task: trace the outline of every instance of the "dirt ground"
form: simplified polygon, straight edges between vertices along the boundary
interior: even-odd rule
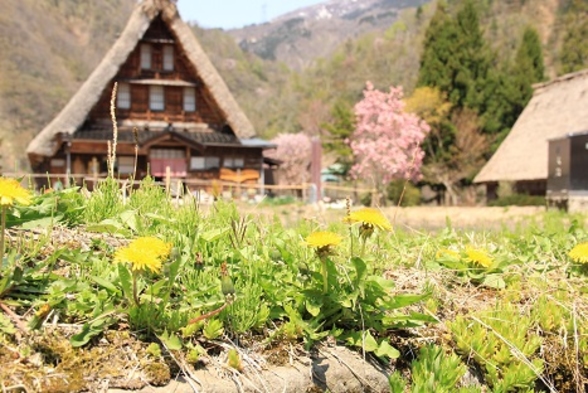
[[[532,206],[524,207],[455,207],[433,206],[417,206],[415,207],[385,207],[381,209],[390,220],[396,228],[400,228],[408,230],[427,231],[443,229],[450,223],[452,227],[462,229],[497,229],[506,228],[513,229],[520,225],[525,225],[542,219],[542,215],[545,211],[545,207]],[[325,224],[343,219],[346,213],[344,208],[333,209],[326,206],[300,205],[289,205],[269,207],[250,205],[243,205],[238,208],[244,212],[262,216],[277,216],[286,226],[293,225],[300,220],[310,220]]]

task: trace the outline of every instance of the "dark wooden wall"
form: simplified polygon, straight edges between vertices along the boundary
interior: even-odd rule
[[[113,85],[115,81],[122,82],[145,79],[154,79],[162,82],[170,81],[183,81],[194,85],[195,90],[196,112],[184,112],[183,107],[183,87],[170,85],[164,86],[165,102],[165,111],[153,111],[149,109],[149,86],[141,84],[131,83],[131,109],[116,109],[117,119],[122,120],[128,119],[137,120],[176,122],[192,122],[207,123],[214,129],[220,129],[226,122],[222,113],[207,87],[198,74],[198,70],[194,68],[177,40],[160,19],[156,18],[142,40],[137,45],[112,81],[102,94],[98,102],[90,113],[89,120],[110,119],[110,103]],[[150,70],[141,69],[140,59],[141,53],[140,47],[143,42],[152,46],[152,66]],[[163,70],[163,46],[172,44],[174,48],[174,71]]]

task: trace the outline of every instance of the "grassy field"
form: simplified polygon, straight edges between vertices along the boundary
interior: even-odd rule
[[[293,355],[329,345],[344,345],[385,370],[390,392],[584,392],[588,376],[587,271],[588,254],[586,216],[530,209],[361,209],[330,211],[299,205],[277,206],[239,206],[223,200],[205,207],[190,199],[177,207],[160,187],[147,180],[123,200],[115,181],[107,181],[88,197],[74,188],[35,196],[5,185],[3,178],[0,182],[4,250],[0,274],[0,384],[5,390],[21,386],[31,391],[98,391],[101,381],[108,380],[108,387],[138,388],[147,384],[163,385],[180,372],[188,377],[199,369],[222,367],[233,378],[252,378],[261,358],[265,367],[284,366]]]

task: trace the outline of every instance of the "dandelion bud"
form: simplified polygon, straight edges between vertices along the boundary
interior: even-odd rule
[[[222,276],[221,279],[221,288],[224,296],[226,297],[234,294],[235,290],[234,285],[232,279],[228,276]]]

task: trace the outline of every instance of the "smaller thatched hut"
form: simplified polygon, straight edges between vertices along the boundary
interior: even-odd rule
[[[513,182],[516,192],[534,195],[545,195],[548,175],[548,140],[563,137],[568,134],[583,131],[588,128],[588,70],[564,75],[554,80],[534,86],[534,95],[516,122],[509,134],[495,153],[474,179],[475,183],[486,185],[488,199],[495,198],[499,182]]]

